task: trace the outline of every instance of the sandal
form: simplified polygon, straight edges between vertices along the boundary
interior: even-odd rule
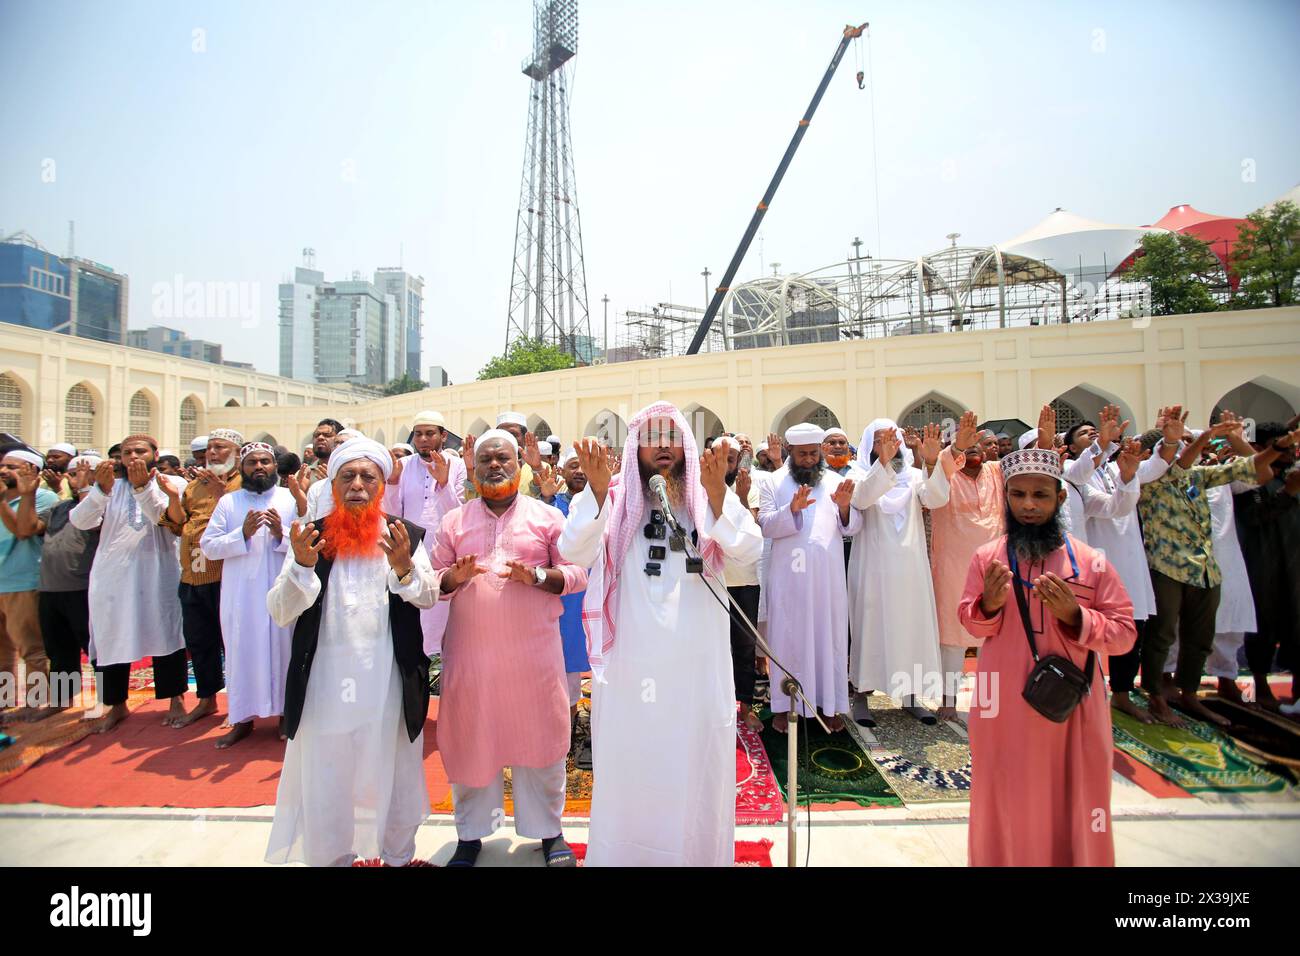
[[[542,841],[542,849],[544,854],[546,867],[572,868],[577,866],[577,860],[572,850],[561,835]]]

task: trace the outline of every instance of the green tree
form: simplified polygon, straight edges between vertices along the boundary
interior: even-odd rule
[[[506,354],[492,358],[479,372],[477,380],[483,380],[529,374],[573,367],[574,358],[555,346],[536,340],[521,338],[511,344]]]
[[[1156,315],[1174,315],[1216,311],[1219,307],[1211,292],[1211,286],[1221,282],[1221,266],[1208,244],[1192,235],[1162,232],[1144,234],[1140,244],[1141,253],[1124,276],[1128,279],[1147,282],[1151,288],[1152,312]]]
[[[1270,212],[1257,211],[1247,216],[1247,221],[1239,227],[1239,235],[1231,256],[1232,264],[1241,281],[1232,303],[1235,308],[1275,307],[1293,304],[1300,300],[1297,290],[1297,280],[1300,275],[1300,210],[1291,201],[1278,202]]]
[[[423,390],[427,387],[426,383],[410,376],[409,372],[405,372],[401,377],[391,381],[384,387],[383,392],[385,396],[393,396]]]

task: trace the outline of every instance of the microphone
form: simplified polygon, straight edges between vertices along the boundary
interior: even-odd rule
[[[663,476],[659,474],[651,476],[648,483],[650,491],[657,497],[660,507],[664,514],[667,522],[679,535],[684,532],[673,511],[669,499],[666,482]]]

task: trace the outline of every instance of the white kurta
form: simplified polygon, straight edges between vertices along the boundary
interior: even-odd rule
[[[848,711],[848,594],[845,572],[843,536],[857,534],[862,526],[862,512],[850,506],[848,525],[841,525],[838,507],[831,497],[844,478],[829,469],[811,494],[815,502],[796,515],[789,506],[799,486],[786,468],[777,472],[780,480],[763,484],[759,521],[764,537],[773,541],[768,573],[768,604],[769,642],[773,655],[799,681],[808,700],[829,717]],[[771,712],[784,714],[791,709],[789,697],[781,691],[781,669],[774,670],[771,682]],[[799,713],[808,717],[807,705],[800,702]]]
[[[390,591],[419,608],[433,606],[437,578],[422,547],[413,553],[414,574],[405,586],[399,585],[384,556],[336,561],[323,604],[319,638],[298,731],[286,747],[266,861],[271,863],[304,862],[310,865],[348,865],[355,858],[380,858],[391,865],[404,865],[413,857],[416,831],[431,811],[422,765],[423,733],[410,742],[402,713],[402,701],[389,621],[388,595]],[[321,587],[314,569],[298,565],[291,550],[265,604],[276,624],[288,627],[315,602]]]
[[[858,691],[883,691],[900,701],[909,696],[940,698],[943,693],[936,608],[921,506],[938,509],[948,503],[949,481],[941,464],[927,477],[916,467],[906,468],[906,489],[896,484],[897,473],[876,461],[854,491],[853,507],[862,511],[863,525],[852,546],[849,571],[851,649],[850,680]]]
[[[1254,601],[1245,563],[1236,531],[1233,495],[1254,486],[1237,482],[1208,489],[1206,493],[1211,513],[1213,554],[1223,576],[1216,619],[1216,633],[1236,634],[1255,631],[1257,626]]]
[[[686,573],[684,553],[668,551],[658,577],[644,573],[651,543],[638,529],[618,572],[619,606],[615,640],[602,682],[593,682],[592,728],[594,777],[587,866],[732,866],[734,857],[736,709],[725,590],[720,580],[707,582],[724,604],[711,595],[701,575]],[[729,491],[719,520],[706,513],[698,535],[718,542],[726,556],[743,562],[758,560],[763,537],[746,506]],[[596,560],[610,509],[608,502],[598,515],[594,497],[588,488],[574,498],[558,548],[565,560],[589,568]]]
[[[163,657],[184,648],[178,590],[180,581],[179,536],[158,524],[166,510],[168,497],[151,479],[138,493],[125,478],[116,480],[111,496],[105,495],[96,483],[73,509],[68,519],[78,530],[102,529],[89,583],[88,598],[90,625],[89,656],[101,666],[136,662],[145,657]],[[183,492],[186,482],[184,478],[163,476],[172,486]]]
[[[290,526],[296,515],[296,503],[288,489],[275,487],[259,495],[242,488],[222,495],[200,540],[200,548],[208,560],[223,560],[219,615],[225,648],[228,721],[233,724],[256,718],[283,715],[285,684],[291,648],[292,627],[277,625],[267,613],[266,597],[283,566],[290,539]],[[282,537],[277,542],[263,526],[246,541],[242,528],[245,517],[252,510],[264,511],[273,507],[281,517]]]
[[[1132,601],[1134,620],[1145,620],[1155,615],[1156,609],[1148,562],[1137,512],[1133,509],[1110,515],[1088,516],[1086,523],[1087,535],[1085,540],[1096,550],[1102,552],[1118,573]],[[1112,460],[1094,471],[1089,486],[1100,492],[1112,495],[1119,486],[1118,465]],[[1139,464],[1137,475],[1140,496],[1140,485],[1159,479],[1168,470],[1168,463],[1157,453]]]

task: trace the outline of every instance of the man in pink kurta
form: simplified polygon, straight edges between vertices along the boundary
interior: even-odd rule
[[[948,502],[945,506],[931,511],[932,543],[930,558],[944,678],[944,700],[940,716],[946,719],[956,719],[956,695],[963,669],[966,649],[983,643],[965,629],[957,615],[971,561],[977,549],[1004,534],[1005,492],[1001,466],[996,457],[996,438],[986,429],[972,442],[965,428],[973,428],[974,416],[968,412],[961,424],[953,450],[964,452],[964,464],[950,479]]]
[[[475,477],[481,496],[444,515],[431,559],[450,610],[442,645],[444,664],[437,730],[438,747],[452,788],[459,845],[448,866],[473,866],[484,839],[503,822],[503,769],[510,766],[516,833],[541,840],[547,866],[573,866],[576,862],[561,834],[570,733],[569,702],[559,621],[562,611],[561,595],[585,590],[587,570],[562,560],[556,547],[566,519],[557,509],[519,493],[520,474],[517,446],[510,433],[493,429],[479,438],[474,449]]]
[[[959,609],[960,622],[973,636],[983,639],[969,729],[972,767],[969,861],[971,866],[1109,866],[1115,863],[1110,801],[1113,740],[1100,656],[1127,652],[1136,639],[1131,602],[1119,576],[1100,553],[1063,532],[1058,516],[1065,499],[1058,457],[1049,449],[1025,449],[1001,460],[1007,480],[1007,534],[979,548],[970,565]],[[1088,652],[1094,652],[1091,689],[1062,723],[1054,722],[1031,707],[1021,694],[1034,664],[1013,585],[1019,579],[1040,658],[1055,654],[1065,657],[1086,673]]]

